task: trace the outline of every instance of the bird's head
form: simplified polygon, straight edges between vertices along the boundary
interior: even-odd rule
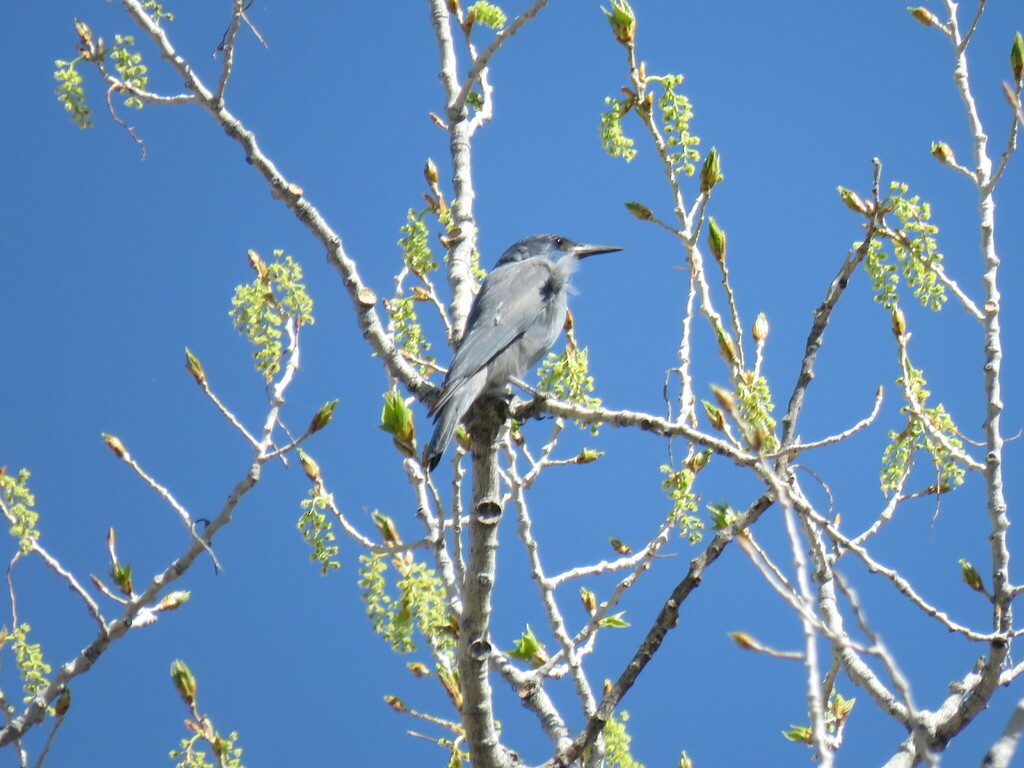
[[[598,254],[623,250],[618,247],[577,243],[565,237],[551,234],[543,234],[529,237],[519,241],[508,248],[496,263],[495,268],[508,264],[535,258],[543,258],[553,262],[559,261],[564,257],[570,255],[578,259]]]

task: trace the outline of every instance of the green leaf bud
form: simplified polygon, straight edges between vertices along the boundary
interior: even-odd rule
[[[186,359],[186,368],[199,385],[205,387],[206,383],[206,375],[201,363],[197,357],[186,347],[185,351]]]
[[[179,659],[172,662],[170,669],[170,674],[174,685],[179,695],[186,704],[190,707],[194,705],[197,688],[197,681],[185,663]]]
[[[959,562],[961,569],[962,577],[965,583],[973,590],[978,592],[985,593],[985,588],[981,576],[971,563],[964,559],[960,559]]]
[[[338,403],[337,398],[324,404],[317,412],[311,421],[308,430],[310,434],[317,432],[327,426],[332,420],[334,411]]]
[[[653,212],[646,206],[638,202],[631,201],[624,204],[627,209],[633,216],[642,221],[652,221],[654,218]]]
[[[714,217],[708,218],[708,243],[711,253],[719,264],[725,264],[727,240],[725,232],[719,226]]]
[[[594,592],[586,588],[580,587],[580,596],[582,604],[587,613],[591,615],[596,611],[597,605],[596,596]]]
[[[708,192],[716,185],[725,179],[721,170],[720,157],[715,147],[712,147],[705,158],[700,174],[701,188],[701,192]]]
[[[317,462],[299,447],[298,454],[301,467],[308,478],[315,483],[320,481],[321,477],[321,471]]]
[[[837,190],[844,204],[852,211],[867,215],[868,211],[867,206],[861,198],[853,191],[838,185]]]
[[[635,15],[627,0],[612,0],[612,7],[611,11],[602,8],[610,24],[616,40],[628,47],[633,45],[635,39],[636,23]]]
[[[902,338],[906,333],[906,322],[904,312],[897,306],[893,308],[891,318],[891,327],[894,334],[897,338]]]
[[[1024,74],[1024,39],[1019,31],[1015,35],[1011,50],[1010,56],[1011,70],[1015,80],[1020,83]]]

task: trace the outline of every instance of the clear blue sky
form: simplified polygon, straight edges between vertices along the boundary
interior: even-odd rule
[[[53,95],[53,59],[74,56],[76,16],[106,38],[135,31],[117,4],[92,0],[4,4],[8,60],[2,72],[5,199],[0,207],[0,309],[7,351],[0,386],[0,465],[31,468],[45,545],[79,576],[106,573],[106,528],[117,528],[120,553],[143,581],[183,550],[187,541],[175,514],[106,450],[99,433],[111,432],[198,517],[212,517],[252,459],[248,448],[217,415],[182,368],[186,344],[200,357],[217,392],[253,428],[264,409],[263,386],[227,316],[232,287],[250,279],[245,250],[284,249],[302,262],[317,306],[285,418],[300,429],[323,401],[340,398],[336,422],[310,444],[341,507],[366,529],[370,509],[384,510],[413,536],[411,496],[387,436],[375,429],[386,378],[357,331],[344,292],[321,249],[268,189],[207,114],[196,108],[150,108],[124,116],[146,141],[148,157],[106,115],[99,81],[86,82],[98,127],[82,132],[69,123]],[[898,1],[795,4],[636,1],[639,52],[652,72],[683,72],[696,115],[692,130],[721,151],[726,181],[714,194],[710,211],[728,231],[735,288],[747,326],[763,310],[772,324],[766,371],[781,410],[793,384],[812,313],[860,227],[834,193],[837,184],[868,192],[872,157],[932,203],[948,271],[976,298],[981,295],[975,194],[966,181],[929,157],[929,142],[942,138],[967,162],[970,148],[945,38],[916,24]],[[53,766],[160,765],[182,734],[184,711],[167,678],[171,659],[185,658],[199,678],[201,704],[222,731],[239,730],[249,765],[442,765],[443,753],[404,731],[431,729],[390,712],[381,696],[394,692],[419,708],[448,714],[443,697],[428,681],[416,681],[370,629],[357,596],[355,547],[342,542],[342,571],[321,579],[294,527],[307,482],[300,472],[271,467],[215,544],[224,572],[200,562],[180,584],[194,593],[188,607],[126,637],[73,685],[74,708],[51,753]],[[661,173],[648,146],[630,166],[601,153],[597,114],[625,81],[625,64],[596,2],[555,1],[494,61],[495,118],[474,144],[477,211],[485,266],[522,235],[547,231],[625,247],[624,254],[593,259],[578,273],[572,305],[605,404],[663,414],[663,372],[674,364],[685,286],[681,251],[664,232],[629,217],[621,203],[639,199],[667,218],[671,211]],[[228,107],[256,132],[264,150],[340,232],[365,281],[384,296],[401,261],[396,241],[408,207],[420,205],[422,163],[432,155],[446,177],[446,138],[427,117],[443,105],[426,3],[279,3],[257,0],[249,13],[270,45],[265,51],[243,30]],[[670,765],[685,748],[700,766],[800,764],[810,756],[778,732],[805,719],[802,667],[736,650],[724,633],[742,629],[777,647],[799,647],[800,626],[737,550],[710,571],[661,653],[626,699],[637,758],[649,766]],[[846,428],[869,411],[876,386],[888,387],[882,422],[848,443],[805,459],[829,481],[845,524],[859,531],[883,505],[876,477],[886,429],[899,423],[889,318],[872,302],[867,277],[859,272],[831,327],[799,431],[810,440]],[[552,475],[537,488],[532,507],[549,570],[611,556],[608,535],[640,545],[667,508],[658,484],[666,446],[655,437],[604,430],[601,437],[567,436],[565,456],[585,443],[609,452],[599,465]],[[898,567],[957,620],[985,630],[985,604],[959,581],[958,557],[987,569],[987,520],[977,479],[941,504],[907,505],[876,546],[878,559]],[[868,614],[898,655],[921,707],[933,708],[982,651],[918,616],[885,581],[859,578]],[[980,328],[952,304],[936,318],[910,308],[913,358],[969,438],[982,439]],[[1021,305],[1024,175],[1017,157],[1000,188],[997,239],[1003,261],[1006,434],[1020,430]],[[36,562],[15,569],[20,620],[30,622],[54,666],[73,656],[94,634],[80,603]],[[1024,5],[992,0],[972,48],[974,87],[996,156],[1011,120],[1001,92],[1013,33],[1024,26]],[[624,606],[634,628],[600,636],[593,678],[616,677],[695,550],[677,540]],[[504,522],[494,640],[507,649],[525,624],[545,625],[510,520]],[[172,3],[171,37],[208,79],[229,3]],[[847,682],[839,690],[858,699],[840,765],[875,765],[888,757],[904,735]],[[950,750],[946,765],[976,765],[1024,688],[1019,682]],[[531,763],[546,757],[548,747],[506,691],[498,710],[511,744]],[[709,470],[702,499],[746,506],[759,489],[722,465]],[[700,397],[727,376],[703,327],[697,357]],[[760,539],[788,566],[780,516],[770,512],[756,528]],[[154,90],[178,93],[180,85],[145,44]],[[1019,446],[1007,446],[1010,510],[1021,495]],[[0,678],[9,698],[18,699],[9,661]]]

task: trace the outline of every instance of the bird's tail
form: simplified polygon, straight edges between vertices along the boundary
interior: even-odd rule
[[[435,429],[423,452],[422,464],[430,471],[434,470],[440,461],[450,442],[457,426],[474,401],[479,393],[479,387],[473,387],[462,385],[448,400],[435,417]]]

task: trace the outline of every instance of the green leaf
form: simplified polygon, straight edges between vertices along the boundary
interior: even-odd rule
[[[526,629],[519,638],[515,641],[514,648],[507,652],[509,656],[518,660],[531,663],[535,667],[539,667],[546,661],[548,657],[543,644],[538,641],[528,624]]]
[[[624,619],[625,610],[617,613],[606,616],[598,622],[598,627],[621,628],[625,628],[630,626],[631,624]]]

